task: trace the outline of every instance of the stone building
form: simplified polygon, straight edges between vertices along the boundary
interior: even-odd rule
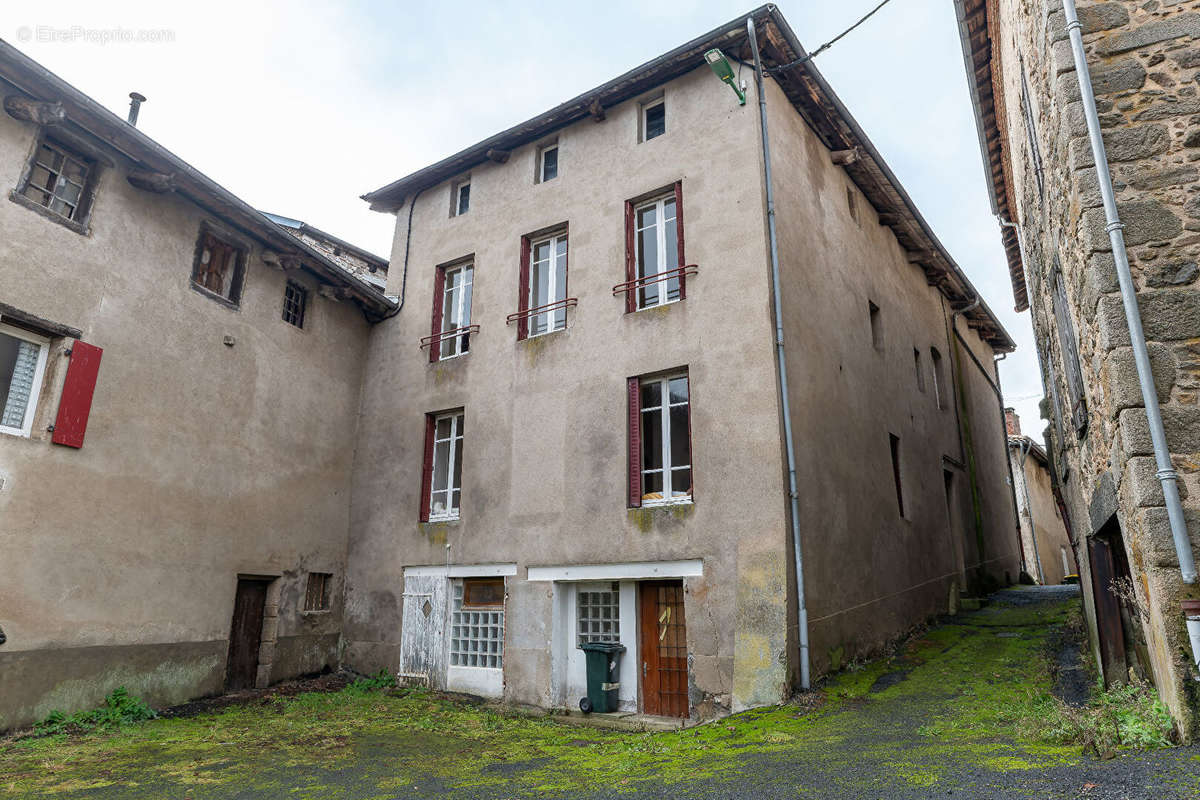
[[[1151,678],[1185,731],[1194,727],[1197,707],[1196,672],[1179,602],[1200,596],[1200,587],[1185,584],[1178,553],[1200,544],[1200,405],[1200,295],[1196,283],[1200,250],[1200,2],[1114,1],[1079,7],[1083,48],[1108,161],[1151,366],[1170,459],[1179,478],[1187,531],[1180,525],[1180,550],[1175,546],[1134,358],[1134,341],[1125,313],[1096,164],[1089,142],[1085,107],[1061,0],[956,0],[968,76],[995,213],[1000,217],[1017,309],[1031,312],[1043,374],[1051,469],[1068,511],[1097,663],[1109,683],[1132,675]]]
[[[318,250],[346,270],[381,290],[386,287],[388,261],[364,249],[302,221],[280,215],[262,212],[268,218],[310,246]]]
[[[809,631],[812,676],[840,668],[970,594],[1017,579],[1020,561],[994,357],[1013,343],[908,198],[889,168],[810,61],[778,10],[768,5],[751,13],[769,74],[764,92],[773,169],[789,418],[781,403],[759,101],[744,16],[538,116],[366,195],[373,208],[397,215],[388,293],[401,295],[402,313],[374,330],[370,343],[356,466],[345,627],[347,661],[364,670],[397,667],[405,679],[541,706],[574,707],[585,690],[581,643],[614,640],[626,647],[619,683],[622,709],[697,718],[782,700],[802,672],[800,634]],[[714,47],[741,63],[747,99],[713,75]],[[795,433],[796,506],[790,509],[785,423]]]
[[[1051,475],[1049,459],[1043,446],[1030,437],[1022,434],[1019,416],[1009,407],[1006,412],[1010,466],[1013,477],[1021,534],[1024,571],[1035,583],[1045,585],[1062,584],[1068,576],[1077,577],[1073,545],[1060,507],[1059,500]]]
[[[363,362],[372,321],[394,309],[377,288],[347,272],[323,250],[295,238],[118,117],[0,41],[0,182],[6,195],[0,205],[0,472],[0,730],[30,723],[52,711],[93,707],[119,685],[159,706],[338,667],[353,452]]]

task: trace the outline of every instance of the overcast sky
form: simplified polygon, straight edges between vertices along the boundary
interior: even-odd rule
[[[661,6],[628,0],[599,3],[395,2],[256,2],[220,0],[193,3],[8,0],[0,36],[122,116],[132,89],[148,96],[138,127],[257,208],[299,218],[387,257],[395,218],[369,211],[358,196],[552,107],[751,9],[747,0],[681,0]],[[932,227],[1019,345],[1001,366],[1006,399],[1019,410],[1026,432],[1040,438],[1037,402],[1042,393],[1028,313],[1016,314],[996,222],[991,216],[952,5],[948,0],[895,0],[817,59],[816,63],[892,168]],[[791,0],[779,6],[809,51],[844,30],[879,0]]]

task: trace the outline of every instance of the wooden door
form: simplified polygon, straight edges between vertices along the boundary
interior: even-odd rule
[[[1108,541],[1095,536],[1088,539],[1092,584],[1104,677],[1107,686],[1124,684],[1127,677],[1125,639],[1121,616],[1120,603],[1113,589],[1113,581],[1116,576],[1111,546]]]
[[[688,667],[682,581],[645,581],[640,584],[639,613],[640,640],[639,649],[642,661],[642,693],[643,713],[663,716],[688,717]]]
[[[225,689],[230,692],[253,688],[256,682],[259,654],[268,580],[239,578],[235,598],[235,603],[230,631],[229,648]]]

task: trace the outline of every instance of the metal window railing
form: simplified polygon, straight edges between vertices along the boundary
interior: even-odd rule
[[[695,276],[698,272],[698,265],[691,264],[617,284],[612,287],[612,295],[616,296],[640,289],[653,284],[675,279],[681,279]]]
[[[506,320],[506,325],[536,316],[557,311],[560,309],[567,309],[575,307],[578,303],[578,298],[568,297],[568,298],[528,309],[507,315]]]
[[[478,333],[480,327],[477,323],[463,327],[452,329],[428,336],[422,337],[419,345],[421,349],[441,344],[445,340],[452,339],[466,335],[473,335]]]

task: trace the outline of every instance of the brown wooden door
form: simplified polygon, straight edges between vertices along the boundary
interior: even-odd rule
[[[268,580],[259,579],[240,579],[237,585],[230,635],[225,691],[233,692],[255,687]]]
[[[1109,541],[1096,537],[1088,538],[1093,593],[1097,620],[1097,625],[1105,683],[1109,686],[1123,684],[1127,678],[1125,641],[1119,600],[1113,590],[1113,581],[1116,576],[1112,551]]]
[[[682,581],[654,581],[640,583],[639,615],[643,713],[663,716],[688,717],[688,673],[686,635]]]

